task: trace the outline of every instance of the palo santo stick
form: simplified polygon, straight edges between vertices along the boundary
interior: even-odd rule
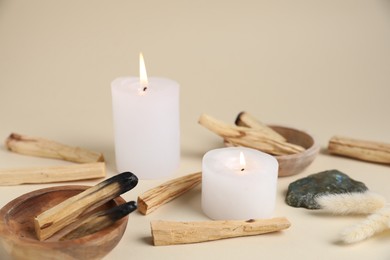
[[[370,141],[366,141],[344,137],[339,136],[335,136],[330,139],[328,146],[328,151],[333,154],[336,154],[371,162],[380,163],[390,164],[390,144]]]
[[[306,150],[301,146],[285,142],[281,142],[270,137],[261,132],[256,129],[246,127],[236,126],[232,126],[216,119],[208,115],[202,114],[199,120],[199,123],[208,129],[224,138],[229,144],[240,146],[244,146],[260,150],[264,152],[269,153],[275,155],[281,155],[298,153]]]
[[[107,227],[111,225],[120,219],[126,216],[132,212],[137,209],[135,201],[131,201],[126,203],[125,203],[118,206],[97,212],[88,216],[79,223],[76,228],[65,235],[59,240],[68,240],[75,239],[94,233]]]
[[[94,209],[125,192],[131,189],[137,185],[138,181],[137,177],[133,174],[129,172],[124,172],[124,173],[117,175],[98,184],[64,201],[37,216],[34,220],[35,229],[38,239],[42,241],[48,238],[66,226],[72,223],[85,213]]]
[[[201,182],[201,172],[198,172],[171,180],[156,187],[147,191],[138,197],[138,209],[140,213],[146,215],[152,212],[164,204],[178,197],[184,193],[191,189],[197,185]]]
[[[0,185],[15,185],[22,184],[45,183],[49,183],[71,181],[82,180],[87,179],[102,178],[106,176],[105,166],[105,162],[95,162],[97,163],[92,163],[62,166],[40,167],[13,169],[0,170]]]
[[[170,245],[193,243],[210,241],[229,238],[238,237],[258,235],[287,229],[292,224],[285,218],[275,218],[271,219],[263,219],[243,221],[215,221],[193,222],[151,221],[151,230],[154,243],[155,246]]]
[[[246,127],[253,128],[264,133],[267,137],[268,136],[273,139],[282,142],[286,142],[286,139],[281,135],[265,124],[261,122],[247,112],[244,111],[239,113],[234,123],[238,126],[242,126]]]
[[[27,155],[50,158],[60,159],[73,162],[82,163],[99,162],[103,162],[104,160],[102,153],[95,152],[78,147],[74,147],[66,145],[51,140],[43,139],[45,138],[33,137],[13,133],[5,140],[5,146],[11,151],[22,154]]]
[[[225,139],[226,142],[234,146],[241,146],[248,147],[263,151],[264,152],[275,155],[282,155],[293,154],[298,153],[302,151],[301,146],[297,146],[289,143],[281,142],[274,140],[266,138],[261,138],[259,137],[254,141],[248,138],[229,138]]]

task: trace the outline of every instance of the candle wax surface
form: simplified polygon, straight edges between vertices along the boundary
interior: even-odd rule
[[[115,136],[115,152],[117,168],[118,172],[131,171],[141,179],[157,179],[167,177],[173,174],[179,165],[180,157],[179,92],[179,85],[174,81],[168,79],[151,77],[146,91],[143,91],[143,86],[140,85],[139,78],[133,77],[123,77],[115,80],[111,83],[113,106],[113,113]]]
[[[231,147],[212,150],[206,153],[203,159],[202,172],[202,208],[205,214],[214,219],[234,219],[241,220],[259,218],[271,218],[275,205],[278,170],[278,162],[274,157],[256,150],[242,147]],[[240,165],[240,152],[243,152],[246,164],[244,167]]]

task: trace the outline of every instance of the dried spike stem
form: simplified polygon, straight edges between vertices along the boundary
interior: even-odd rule
[[[359,242],[369,238],[379,233],[389,229],[390,217],[390,207],[383,207],[383,208],[368,216],[367,218],[360,222],[343,230],[341,233],[341,241],[349,244]]]
[[[335,194],[328,194],[319,196],[315,198],[316,202],[320,205],[321,209],[334,214],[344,215],[351,214],[370,214],[384,207],[386,203],[386,201],[384,197],[376,193],[369,191],[364,192],[358,192]]]

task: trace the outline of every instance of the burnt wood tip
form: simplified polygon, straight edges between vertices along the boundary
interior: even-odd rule
[[[138,181],[138,178],[135,182],[134,179],[126,179],[119,182],[115,182],[119,185],[118,195],[122,194],[132,189],[137,185]]]
[[[94,217],[64,236],[59,240],[61,241],[75,239],[97,232],[113,224],[117,221],[126,216],[138,208],[134,200],[129,202],[125,203],[107,210],[102,211],[96,215],[92,215]]]
[[[8,150],[12,150],[11,149],[10,143],[13,141],[20,141],[22,139],[21,135],[15,133],[11,133],[5,141],[5,145]]]
[[[8,138],[10,139],[19,140],[17,141],[22,140],[22,136],[19,134],[15,133],[11,133]]]
[[[124,172],[107,179],[97,185],[104,186],[106,186],[111,184],[113,183],[117,183],[121,184],[122,183],[126,183],[126,187],[128,185],[132,186],[130,189],[134,188],[138,183],[138,179],[137,176],[130,172]]]
[[[111,208],[103,213],[101,216],[104,216],[102,215],[109,217],[112,222],[114,222],[124,217],[137,209],[137,205],[135,201],[131,201],[126,203],[125,203],[115,207]]]
[[[235,125],[240,125],[241,120],[241,116],[245,113],[247,112],[243,111],[241,112],[237,115],[237,116],[235,120]]]

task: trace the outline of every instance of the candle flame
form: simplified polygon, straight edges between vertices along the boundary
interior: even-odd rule
[[[244,171],[246,166],[246,163],[245,158],[243,152],[240,152],[240,165],[241,171]]]
[[[140,88],[141,92],[145,92],[147,90],[148,86],[148,82],[146,69],[144,60],[142,52],[140,52],[139,57],[139,66],[140,72],[139,70],[140,76]]]

